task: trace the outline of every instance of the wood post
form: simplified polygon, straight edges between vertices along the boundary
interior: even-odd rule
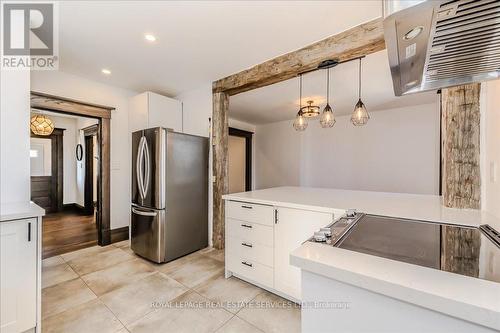
[[[480,84],[476,83],[443,89],[441,97],[442,117],[442,175],[443,203],[446,207],[480,209],[480,111],[479,107],[480,89]]]
[[[217,249],[223,249],[225,245],[224,243],[225,225],[224,220],[225,214],[224,203],[222,199],[222,195],[228,193],[228,161],[227,157],[228,153],[228,118],[229,94],[222,92],[217,92],[213,94],[213,108],[212,131],[213,157],[213,175],[215,178],[213,185],[213,231],[212,236],[213,246]]]

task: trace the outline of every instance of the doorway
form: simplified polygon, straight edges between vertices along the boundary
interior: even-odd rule
[[[252,191],[252,139],[254,133],[234,128],[229,128],[228,147],[228,163],[229,193],[234,193],[248,191]]]
[[[62,148],[63,153],[59,155],[63,165],[57,174],[63,176],[63,180],[57,182],[57,186],[62,188],[62,199],[57,200],[60,206],[57,211],[52,211],[43,218],[43,231],[42,251],[44,258],[97,244],[102,246],[111,244],[111,239],[115,242],[128,239],[128,230],[112,233],[110,227],[110,120],[112,107],[91,104],[38,92],[31,92],[31,108],[37,112],[49,114],[53,117],[76,120],[78,125],[73,127],[71,135],[68,129],[64,130],[64,138],[70,139],[68,144]],[[87,191],[92,195],[85,200],[85,178],[87,178]],[[64,126],[55,124],[57,128],[70,128],[67,121],[63,121]],[[92,137],[93,143],[90,147],[90,140],[84,136]],[[93,152],[83,150],[87,141],[87,148]],[[91,163],[92,167],[85,167],[86,162]],[[34,163],[35,171],[40,164]],[[86,171],[92,174],[86,177]],[[89,154],[86,159],[85,153]]]

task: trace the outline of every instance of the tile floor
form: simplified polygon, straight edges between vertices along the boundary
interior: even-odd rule
[[[81,333],[96,332],[102,333],[113,332],[121,333],[150,332],[239,332],[300,332],[300,309],[294,304],[234,277],[224,279],[224,252],[208,248],[163,265],[154,264],[135,255],[129,248],[128,240],[105,247],[95,246],[43,260],[42,273],[42,329],[44,333],[61,332]]]

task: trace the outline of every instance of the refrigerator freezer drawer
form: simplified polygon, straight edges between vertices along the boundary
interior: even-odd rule
[[[131,248],[136,254],[155,262],[160,263],[165,261],[165,227],[166,215],[165,210],[154,210],[136,206],[132,206],[131,221]]]

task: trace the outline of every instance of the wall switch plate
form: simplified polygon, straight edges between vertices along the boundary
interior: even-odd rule
[[[490,161],[490,182],[492,183],[496,183],[497,179],[497,165],[496,161]]]
[[[216,181],[216,176],[212,176],[212,182],[215,183]]]

